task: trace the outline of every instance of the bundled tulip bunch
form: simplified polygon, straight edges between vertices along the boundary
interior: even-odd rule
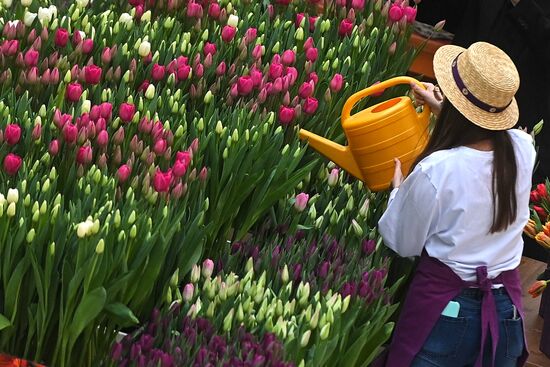
[[[545,183],[538,184],[534,190],[530,194],[531,217],[524,229],[524,233],[533,238],[543,247],[550,250],[550,195],[548,194],[550,187],[550,180]]]
[[[106,355],[119,329],[135,326],[156,308],[180,300],[191,331],[197,329],[196,318],[207,318],[220,339],[212,348],[226,348],[216,361],[239,359],[246,364],[274,355],[266,362],[323,365],[340,364],[341,350],[350,351],[350,364],[371,358],[388,333],[392,289],[384,288],[386,260],[378,253],[374,228],[383,197],[368,192],[332,165],[327,169],[296,137],[301,126],[338,141],[343,137],[338,121],[343,104],[352,93],[407,70],[416,51],[407,47],[415,10],[404,1],[272,1],[132,0],[63,2],[43,0],[15,0],[0,3],[0,219],[0,350],[52,366],[96,366]],[[231,256],[232,265],[216,278],[193,279],[185,292],[179,286],[205,254],[219,260],[232,244],[252,235],[255,240],[244,242],[262,249],[252,261],[254,269],[243,275],[244,252]],[[141,354],[148,364],[179,362],[176,341],[171,345],[157,345]],[[262,260],[275,251],[274,237],[296,243],[280,259],[274,272]],[[208,297],[224,283],[236,285],[230,298]],[[300,271],[294,269],[299,257],[311,251],[313,240],[319,244]],[[205,361],[201,348],[210,334],[193,349],[183,355]],[[357,269],[343,272],[344,254],[357,258]],[[392,90],[365,100],[363,106],[399,92]],[[261,287],[269,305],[250,301]],[[280,303],[294,304],[293,311],[277,315]],[[171,339],[170,328],[153,338]],[[321,326],[311,324],[317,309]],[[223,320],[211,316],[218,309]],[[293,238],[300,229],[305,238]],[[315,230],[328,236],[315,238]],[[274,230],[286,227],[284,235]],[[262,309],[263,320],[255,321]],[[330,238],[340,239],[333,247]]]

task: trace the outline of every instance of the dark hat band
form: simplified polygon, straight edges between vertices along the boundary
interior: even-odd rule
[[[490,105],[482,101],[473,95],[470,91],[465,85],[460,75],[458,70],[457,59],[462,54],[459,54],[454,60],[452,64],[452,71],[455,82],[460,91],[461,91],[462,95],[477,107],[487,112],[492,113],[499,113],[503,111],[512,103],[513,99],[504,107],[498,107]]]

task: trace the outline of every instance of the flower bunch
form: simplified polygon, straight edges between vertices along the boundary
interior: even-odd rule
[[[531,217],[524,229],[524,233],[533,238],[542,246],[550,250],[550,197],[548,193],[548,190],[550,186],[550,180],[545,183],[538,184],[535,189],[531,192],[530,197]]]

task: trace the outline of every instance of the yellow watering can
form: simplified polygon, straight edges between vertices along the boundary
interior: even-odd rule
[[[344,104],[341,117],[341,123],[349,144],[348,146],[343,146],[303,129],[299,133],[300,139],[308,141],[310,146],[348,172],[365,183],[371,191],[380,191],[388,188],[393,176],[395,165],[393,159],[398,157],[401,161],[404,174],[408,172],[411,165],[424,148],[428,140],[428,124],[430,113],[429,107],[425,104],[421,113],[417,113],[410,98],[406,96],[399,97],[383,102],[351,115],[351,110],[361,99],[395,85],[415,83],[424,88],[423,84],[410,77],[397,77],[369,87],[353,95]]]

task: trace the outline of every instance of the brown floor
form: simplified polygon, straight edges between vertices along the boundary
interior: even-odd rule
[[[543,354],[539,349],[540,340],[542,329],[543,321],[538,315],[540,303],[540,297],[535,299],[531,298],[527,291],[530,285],[535,281],[537,276],[545,269],[545,264],[541,262],[527,258],[523,258],[520,266],[520,270],[522,282],[523,296],[523,300],[525,311],[525,326],[530,354],[526,367],[550,367],[550,359]]]

